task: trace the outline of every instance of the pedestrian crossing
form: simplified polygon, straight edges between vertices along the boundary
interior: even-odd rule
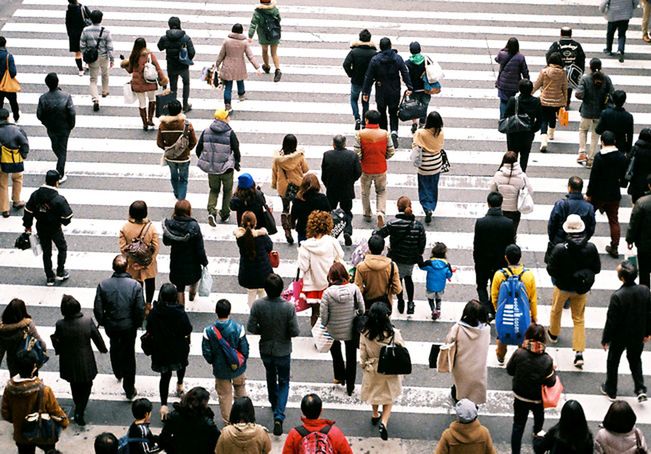
[[[404,378],[404,391],[395,406],[389,429],[392,437],[436,439],[451,419],[449,396],[450,377],[427,368],[431,342],[441,342],[469,299],[476,297],[472,253],[474,219],[483,216],[488,185],[506,150],[505,137],[495,129],[498,116],[494,56],[510,36],[518,36],[533,79],[544,64],[546,50],[557,37],[560,25],[570,24],[589,57],[601,57],[606,24],[591,0],[504,0],[498,5],[489,0],[443,0],[424,10],[399,9],[390,0],[373,1],[373,8],[352,7],[340,0],[322,6],[297,0],[290,5],[280,4],[284,38],[279,50],[284,75],[281,83],[273,83],[267,75],[250,74],[246,84],[248,101],[235,103],[231,125],[241,141],[242,171],[250,172],[277,213],[282,203],[270,186],[272,156],[286,133],[296,134],[312,170],[319,174],[321,158],[335,134],[346,134],[350,148],[354,142],[349,100],[349,82],[340,65],[361,28],[369,28],[375,40],[388,35],[405,59],[409,42],[416,40],[441,63],[445,73],[442,93],[433,97],[429,109],[440,111],[445,123],[446,148],[452,164],[452,173],[442,176],[434,222],[426,229],[428,249],[438,240],[448,244],[450,262],[459,269],[446,290],[440,321],[430,321],[422,271],[415,270],[416,314],[392,314],[396,327],[401,329],[414,362],[414,372]],[[18,212],[0,223],[0,310],[12,297],[23,297],[44,340],[54,331],[61,295],[68,292],[80,301],[84,312],[91,315],[96,283],[110,275],[110,261],[117,252],[117,235],[126,218],[128,206],[136,199],[145,200],[157,228],[174,204],[166,168],[159,165],[161,150],[156,147],[155,134],[141,131],[134,106],[122,103],[122,86],[130,79],[119,67],[111,70],[110,96],[101,99],[101,112],[93,113],[87,91],[88,77],[77,77],[63,23],[65,12],[59,0],[22,0],[2,29],[19,68],[21,125],[28,134],[32,151],[26,163],[24,199],[42,183],[43,173],[55,164],[48,137],[34,114],[46,72],[57,71],[62,89],[72,94],[77,110],[77,125],[70,138],[66,174],[70,177],[61,190],[76,214],[67,228],[69,281],[53,288],[45,287],[41,261],[30,252],[13,249],[13,242],[22,229]],[[90,6],[101,9],[114,40],[114,56],[129,54],[134,37],[144,36],[152,49],[166,29],[168,16],[179,15],[198,52],[191,73],[193,111],[188,115],[198,133],[210,124],[213,110],[222,106],[222,93],[198,80],[201,68],[211,65],[232,23],[249,24],[252,3],[134,0],[93,0]],[[548,325],[552,285],[542,258],[547,247],[546,224],[553,203],[565,193],[567,178],[575,173],[587,181],[589,172],[577,165],[579,102],[573,99],[569,128],[559,128],[547,154],[532,151],[528,171],[537,204],[533,213],[523,216],[518,235],[526,266],[534,272],[539,290],[539,322]],[[233,235],[234,221],[213,228],[206,224],[207,184],[205,174],[191,165],[188,199],[202,230],[215,282],[212,295],[186,304],[194,328],[186,385],[213,388],[211,370],[200,354],[201,330],[214,319],[214,303],[223,296],[233,302],[233,317],[242,324],[248,319],[246,295],[237,283],[239,255]],[[586,309],[587,347],[583,372],[572,367],[571,314],[565,310],[559,343],[548,348],[557,365],[567,396],[581,401],[593,432],[611,403],[597,391],[605,376],[606,353],[599,346],[610,294],[618,287],[614,260],[602,254],[602,267]],[[377,437],[367,421],[371,409],[359,400],[360,370],[352,398],[332,383],[330,355],[315,352],[310,337],[308,313],[299,315],[300,336],[295,339],[287,420],[298,421],[301,396],[316,391],[347,436]],[[625,63],[603,57],[604,70],[628,95],[627,109],[634,114],[637,132],[651,123],[650,47],[638,38],[640,18],[632,19]],[[480,416],[498,443],[509,443],[512,410],[511,379],[495,359],[493,344],[488,355],[488,402],[480,408]],[[120,386],[112,376],[107,355],[97,354],[100,373],[96,380],[86,419],[92,424],[124,425],[131,417]],[[400,124],[400,147],[389,163],[387,213],[395,215],[397,198],[405,194],[414,200],[414,212],[421,217],[415,170],[409,161],[410,135],[408,123]],[[248,390],[258,410],[258,420],[270,427],[271,420],[256,336],[249,336],[251,355],[248,371]],[[138,347],[136,388],[158,406],[158,378]],[[620,394],[631,403],[646,434],[651,427],[651,410],[633,399],[627,363],[620,364]],[[282,260],[277,271],[287,283],[295,275],[297,251],[278,234],[272,238]],[[58,377],[58,359],[53,355],[40,374],[63,400],[71,399],[68,384]],[[360,199],[353,204],[355,244],[371,236],[373,226],[362,221]],[[601,252],[609,241],[607,218],[598,213],[594,242]],[[161,245],[157,287],[167,280],[169,249]],[[619,215],[624,233],[631,210],[630,198],[624,197]],[[651,351],[643,352],[644,376],[651,377]],[[560,413],[549,410],[547,428]],[[259,62],[260,47],[254,42],[253,49]],[[0,380],[7,378],[7,370],[1,369]],[[345,248],[347,260],[353,248]]]

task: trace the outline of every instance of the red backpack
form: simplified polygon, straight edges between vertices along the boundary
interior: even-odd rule
[[[301,435],[300,454],[336,454],[328,435],[329,430],[330,432],[331,426],[327,425],[318,431],[311,432],[303,426],[299,426],[294,429]]]

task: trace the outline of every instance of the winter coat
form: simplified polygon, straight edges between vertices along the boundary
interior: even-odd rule
[[[228,425],[223,428],[217,444],[215,454],[270,454],[272,447],[271,440],[266,427],[253,423],[238,423]]]
[[[647,450],[648,448],[643,432],[635,426],[629,433],[617,433],[609,431],[604,428],[600,428],[595,437],[594,444],[594,454],[636,454],[637,450],[637,438],[639,437],[642,450]]]
[[[147,279],[151,279],[157,277],[157,257],[160,246],[158,233],[153,223],[146,218],[139,222],[131,218],[124,225],[120,231],[118,243],[120,252],[127,257],[127,272],[135,281],[143,282]],[[126,254],[127,246],[140,236],[142,231],[144,234],[143,240],[145,244],[153,246],[152,262],[148,266],[144,267],[133,260]],[[150,224],[147,228],[148,222]]]
[[[376,92],[384,92],[398,95],[401,91],[401,86],[400,77],[409,90],[413,90],[409,72],[402,58],[395,49],[390,48],[380,52],[371,58],[365,77],[362,91],[364,95],[369,95],[374,82],[375,84]]]
[[[626,346],[639,346],[643,341],[644,337],[651,336],[651,294],[648,287],[641,285],[630,285],[624,284],[611,295],[606,321],[602,336],[602,345],[613,343]]]
[[[533,187],[530,181],[518,162],[515,162],[512,166],[505,164],[496,172],[489,187],[489,191],[499,192],[503,197],[502,208],[503,212],[518,212],[518,200],[519,192],[526,186],[530,194],[533,195]]]
[[[173,145],[183,133],[185,127],[186,117],[182,112],[175,116],[167,115],[159,116],[159,126],[157,134],[157,146],[163,150]],[[166,159],[166,161],[179,163],[190,162],[190,152],[197,144],[197,137],[193,126],[191,122],[187,121],[188,127],[188,139],[189,141],[187,149],[175,160],[170,160]]]
[[[66,13],[65,19],[66,31],[69,38],[69,52],[80,52],[80,39],[82,31],[85,26],[84,20],[84,16],[88,19],[90,19],[90,11],[89,7],[79,4],[69,4]],[[82,8],[83,10],[83,16],[82,13]]]
[[[579,276],[574,275],[579,271],[589,270],[596,275],[601,271],[601,265],[599,255],[596,247],[593,243],[589,243],[583,234],[576,236],[569,236],[564,243],[558,244],[552,249],[547,267],[547,272],[551,276],[554,286],[561,290],[569,292],[575,292],[577,287],[577,279]]]
[[[59,133],[66,131],[70,131],[75,127],[76,114],[71,95],[62,91],[59,87],[58,89],[51,90],[40,96],[36,114],[41,123],[47,128],[48,132]]]
[[[557,41],[552,44],[546,54],[547,61],[553,53],[560,53],[564,67],[569,66],[573,64],[579,67],[583,72],[585,69],[585,53],[580,43],[571,38],[566,37],[562,37]]]
[[[241,155],[240,157],[239,141],[235,133],[227,122],[215,119],[201,134],[199,140],[196,151],[199,160],[197,164],[200,169],[209,174],[214,174],[221,175],[229,172],[233,172],[233,169],[239,170]]]
[[[276,189],[280,198],[284,197],[289,183],[300,186],[304,175],[309,169],[304,153],[303,149],[299,149],[289,154],[283,154],[282,150],[274,154],[272,165],[272,173],[271,188]]]
[[[614,146],[602,146],[599,152],[595,155],[587,189],[586,194],[594,202],[612,202],[621,200],[621,182],[624,181],[624,175],[627,169],[627,163],[625,155]]]
[[[208,259],[205,251],[203,238],[199,224],[194,218],[187,216],[174,217],[164,220],[163,225],[163,244],[171,246],[170,261],[170,281],[178,286],[191,285],[197,282],[201,278],[202,266],[208,266]]]
[[[363,374],[360,396],[361,400],[372,405],[384,405],[393,404],[402,391],[402,376],[381,374],[377,372],[378,365],[381,348],[389,344],[392,337],[395,344],[404,346],[404,342],[399,330],[394,328],[394,333],[381,341],[377,339],[369,339],[366,334],[360,335],[360,364]]]
[[[16,150],[22,159],[22,160],[15,156],[12,158],[14,162],[2,163],[0,165],[0,171],[6,173],[19,173],[24,171],[24,160],[26,159],[29,152],[29,144],[27,136],[21,127],[5,120],[4,121],[0,120],[0,145],[11,150]]]
[[[504,255],[505,247],[511,244],[515,244],[515,234],[512,220],[504,216],[500,208],[489,208],[487,213],[484,217],[477,220],[475,224],[473,246],[473,258],[476,269],[491,270],[495,270],[506,266]]]
[[[391,158],[395,153],[395,149],[389,132],[382,129],[377,125],[369,124],[364,128],[356,133],[354,150],[361,162],[362,172],[368,175],[382,174],[387,172],[387,160]]]
[[[16,361],[16,355],[23,340],[25,331],[38,340],[43,350],[47,352],[47,345],[41,338],[32,319],[27,317],[19,322],[10,324],[6,324],[0,323],[0,364],[6,352],[6,360],[7,368],[11,377],[15,376],[18,372]]]
[[[94,305],[94,315],[99,325],[103,325],[107,331],[114,331],[135,330],[141,326],[144,318],[144,305],[142,285],[126,273],[119,273],[115,272],[111,277],[102,281],[97,287]]]
[[[422,77],[426,70],[425,61],[424,61],[419,64],[414,63],[411,59],[407,59],[405,63],[407,67],[409,73],[413,88],[414,92],[422,92],[424,89],[424,82]]]
[[[7,58],[9,65],[9,72],[11,79],[15,78],[17,74],[17,70],[15,64],[14,56],[4,47],[0,47],[0,79],[2,79],[7,69]]]
[[[134,421],[129,427],[127,434],[128,438],[142,439],[146,441],[133,441],[128,444],[129,450],[129,454],[143,454],[158,453],[163,451],[157,443],[158,437],[153,434],[150,428],[150,423],[137,423]]]
[[[273,243],[268,234],[267,230],[263,228],[257,230],[253,228],[252,233],[254,238],[255,250],[255,255],[252,259],[244,250],[245,245],[244,238],[247,229],[239,227],[234,233],[240,253],[240,259],[238,277],[238,282],[240,286],[249,289],[258,289],[263,288],[267,277],[273,272],[269,258],[269,254],[273,249]]]
[[[58,320],[55,326],[55,330],[51,338],[55,352],[59,357],[59,370],[61,378],[71,383],[87,383],[93,381],[98,372],[94,355],[91,344],[91,339],[101,353],[109,353],[101,334],[92,318],[86,316],[80,312],[71,317]]]
[[[113,50],[113,44],[110,30],[101,24],[87,26],[83,29],[80,38],[80,50],[83,54],[87,48],[96,47],[99,40],[98,52],[99,58],[105,58],[112,62],[114,58],[112,54]]]
[[[589,119],[599,119],[603,111],[606,107],[608,98],[615,91],[611,80],[609,76],[603,74],[604,80],[602,85],[598,87],[593,83],[593,73],[582,76],[579,87],[575,91],[576,98],[582,100],[579,110],[581,117]]]
[[[520,346],[513,354],[507,364],[506,368],[509,375],[513,376],[513,391],[515,398],[525,402],[536,403],[542,403],[542,385],[549,386],[553,386],[557,380],[556,375],[553,365],[553,360],[551,356],[545,352],[541,353],[534,353]]]
[[[153,338],[153,348],[151,356],[151,366],[153,371],[161,373],[180,370],[187,366],[190,347],[190,335],[192,331],[192,326],[183,305],[177,304],[168,304],[157,301],[147,318],[147,331]]]
[[[638,199],[633,207],[626,235],[626,242],[630,244],[635,244],[639,253],[647,254],[651,253],[651,236],[647,233],[651,231],[651,192],[647,192],[645,195]]]
[[[538,77],[533,86],[533,93],[541,88],[540,101],[542,106],[555,107],[564,107],[567,103],[567,97],[568,83],[567,76],[564,69],[560,66],[551,63],[539,72]]]
[[[34,217],[36,220],[36,228],[38,232],[52,232],[60,230],[62,225],[69,225],[73,216],[72,211],[66,199],[58,193],[58,189],[47,185],[43,185],[32,193],[25,206],[23,218],[23,226],[31,229]],[[45,211],[40,210],[45,206],[50,207]]]
[[[158,87],[158,83],[164,86],[170,83],[169,81],[159,64],[157,59],[154,53],[145,48],[141,52],[136,63],[136,67],[132,67],[129,59],[122,60],[121,65],[122,68],[132,75],[131,82],[131,88],[134,93],[141,93],[155,91]],[[144,67],[148,62],[154,65],[158,74],[158,82],[147,82],[144,78]]]
[[[294,305],[279,297],[275,298],[264,297],[254,302],[247,323],[247,329],[251,334],[260,334],[259,347],[260,355],[280,357],[290,355],[292,351],[292,345],[291,338],[300,334]]]
[[[320,238],[313,237],[302,242],[298,251],[298,267],[303,273],[303,291],[318,291],[325,290],[328,286],[327,275],[334,262],[343,262],[344,256],[343,250],[338,240],[330,235],[325,235]]]
[[[608,107],[602,111],[598,124],[595,129],[596,133],[600,135],[605,131],[612,131],[615,135],[615,144],[620,151],[628,154],[633,146],[634,128],[634,121],[633,116],[622,107]]]
[[[42,388],[42,401],[41,405],[44,411],[55,417],[58,424],[64,429],[69,425],[69,421],[66,414],[57,401],[52,389],[48,386],[44,385],[38,377],[28,379],[24,378],[14,377],[8,381],[5,387],[2,400],[2,415],[3,419],[13,424],[13,438],[16,443],[31,445],[28,441],[22,437],[22,429],[25,417],[34,411],[37,405],[39,389]]]
[[[278,45],[281,40],[274,40],[267,36],[263,26],[266,16],[270,15],[276,18],[280,24],[281,19],[279,11],[276,5],[276,1],[272,0],[269,4],[261,4],[256,7],[253,14],[249,28],[248,34],[248,38],[253,38],[257,30],[258,34],[258,40],[260,45]]]
[[[513,275],[517,276],[521,274],[521,281],[524,286],[527,297],[529,301],[529,307],[532,320],[537,320],[537,290],[534,273],[529,269],[525,269],[524,265],[514,265],[496,271],[491,282],[491,301],[494,309],[497,310],[498,304],[500,286],[507,280],[507,276]]]
[[[191,39],[184,30],[178,29],[169,29],[159,40],[157,46],[160,51],[165,50],[166,54],[167,67],[168,71],[179,72],[189,68],[188,64],[182,63],[179,59],[180,50],[185,46],[188,52],[188,57],[192,60],[195,55],[195,49]]]
[[[549,219],[547,228],[549,241],[555,244],[561,243],[565,241],[567,235],[564,231],[562,225],[570,214],[576,214],[580,216],[585,225],[585,234],[588,241],[594,233],[596,224],[594,206],[584,199],[583,194],[579,192],[570,192],[562,199],[556,202],[553,207]]]
[[[188,453],[197,454],[214,454],[217,442],[220,436],[220,431],[217,427],[214,421],[214,412],[208,407],[200,414],[185,408],[181,407],[179,403],[173,403],[174,410],[169,414],[161,432],[158,441],[159,446],[164,449],[167,454],[184,454]]]
[[[397,263],[410,265],[421,262],[426,242],[426,237],[425,230],[421,222],[416,220],[414,214],[410,215],[403,213],[398,213],[395,218],[391,219],[381,228],[376,233],[384,238],[389,237],[390,242],[388,256],[390,258]]]
[[[604,14],[608,22],[627,21],[633,17],[635,9],[639,6],[639,0],[602,0],[599,9],[602,14]]]
[[[531,133],[513,133],[508,135],[516,137],[522,134],[530,134],[539,131],[542,123],[542,111],[539,98],[529,95],[518,94],[517,96],[518,102],[518,114],[526,114],[530,117],[533,127]],[[516,97],[514,96],[508,99],[505,115],[505,118],[515,115],[515,103]]]
[[[397,265],[389,258],[381,255],[374,255],[369,253],[365,257],[363,261],[357,265],[355,275],[355,283],[360,289],[365,299],[373,299],[389,293],[389,301],[392,301],[393,296],[402,292],[402,288]],[[393,264],[393,274],[391,278],[391,264]]]
[[[236,213],[237,224],[240,225],[242,214],[246,211],[251,211],[255,214],[257,221],[255,228],[259,229],[265,227],[264,222],[264,208],[266,204],[266,200],[263,192],[262,192],[258,186],[255,190],[255,196],[251,199],[243,199],[238,196],[236,192],[231,199],[230,204],[230,209],[237,212]]]
[[[325,290],[322,296],[320,307],[321,324],[327,328],[329,333],[335,340],[344,341],[348,341],[352,339],[353,319],[357,313],[362,313],[365,311],[364,304],[364,300],[359,287],[352,283],[340,285],[332,285]]]
[[[535,454],[543,454],[547,453],[554,454],[593,454],[593,437],[589,430],[582,441],[568,440],[561,439],[559,424],[558,423],[547,431],[544,437],[534,437],[533,444]]]
[[[360,159],[353,150],[345,149],[340,150],[335,149],[324,152],[321,165],[321,179],[326,187],[326,193],[330,199],[349,200],[355,199],[355,193],[354,184],[361,176],[362,172]]]
[[[350,79],[352,85],[362,86],[364,83],[365,76],[371,60],[377,53],[377,48],[373,42],[368,42],[356,41],[350,44],[350,50],[343,63],[343,68]]]
[[[354,454],[344,434],[335,424],[335,420],[321,419],[309,419],[301,416],[302,426],[310,432],[318,432],[327,426],[330,426],[327,436],[333,449],[333,452],[337,454]],[[288,434],[283,447],[282,454],[300,454],[304,452],[301,446],[303,438],[296,428],[292,428]]]
[[[636,157],[633,166],[633,174],[628,188],[628,192],[635,201],[642,196],[648,191],[648,185],[646,181],[647,176],[651,173],[651,143],[643,139],[638,139],[633,147],[631,151],[631,155]]]
[[[489,430],[481,424],[477,418],[469,423],[462,423],[458,421],[453,421],[447,429],[443,433],[436,446],[434,454],[497,454]]]
[[[500,65],[500,70],[495,85],[498,90],[499,99],[506,101],[511,97],[518,93],[518,84],[521,79],[529,79],[529,72],[525,57],[519,52],[512,56],[503,48],[498,53],[494,60]]]
[[[291,219],[295,224],[295,228],[299,236],[306,236],[307,221],[310,214],[314,211],[322,211],[331,212],[331,207],[329,201],[326,195],[318,192],[310,192],[304,196],[306,200],[302,200],[297,197],[292,204],[291,213]]]
[[[223,320],[217,320],[203,330],[202,347],[202,355],[207,362],[212,365],[213,374],[215,378],[229,380],[237,377],[241,375],[246,371],[249,354],[249,345],[244,326],[239,324],[231,319]],[[233,370],[231,366],[227,361],[225,354],[217,339],[216,335],[213,331],[213,327],[217,328],[223,337],[230,345],[244,356],[245,360],[244,364],[236,370]]]
[[[238,33],[229,33],[223,43],[215,64],[219,68],[220,64],[219,78],[224,81],[238,81],[247,79],[247,70],[244,55],[257,70],[260,66],[255,59],[251,48],[245,35]]]
[[[451,278],[453,274],[449,263],[444,259],[433,258],[426,261],[418,268],[427,272],[426,279],[426,292],[443,292],[446,286],[447,280]]]
[[[490,343],[490,326],[485,324],[474,327],[462,322],[457,322],[450,330],[446,338],[446,343],[455,342],[456,351],[453,364],[451,366],[451,371],[456,389],[456,395],[457,399],[467,398],[479,405],[485,403],[487,398],[487,356]]]

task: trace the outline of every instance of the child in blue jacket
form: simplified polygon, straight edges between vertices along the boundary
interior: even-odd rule
[[[431,315],[433,321],[439,320],[441,313],[441,298],[444,293],[446,285],[446,281],[451,279],[454,270],[446,260],[447,251],[447,247],[444,243],[438,242],[432,248],[430,260],[425,261],[419,265],[421,270],[427,271],[426,282],[426,292],[430,308],[432,312]]]

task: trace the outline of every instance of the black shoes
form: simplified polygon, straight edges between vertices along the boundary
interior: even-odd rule
[[[74,416],[75,423],[79,426],[83,426],[82,427],[86,425],[86,422],[84,418],[83,414],[78,414]]]
[[[396,148],[397,149],[399,145],[398,140],[398,132],[396,131],[392,131],[391,133],[391,137],[393,144],[394,148]]]
[[[617,259],[619,256],[618,250],[616,246],[608,245],[605,248],[606,253],[611,257]]]
[[[274,420],[273,434],[276,436],[278,436],[282,435],[283,431],[283,424],[281,420]]]
[[[398,302],[397,307],[398,305],[398,311],[401,315],[402,314],[404,313],[405,303],[403,299],[399,299]]]
[[[182,110],[184,112],[182,113],[187,113],[191,111],[192,109],[192,105],[188,103],[188,104],[185,105]]]
[[[425,214],[425,218],[424,220],[426,224],[430,224],[432,220],[432,212],[430,211],[426,211]]]
[[[413,134],[417,131],[418,127],[418,125],[419,124],[415,123],[413,125],[412,123],[411,129],[411,133]]]
[[[274,75],[274,82],[278,82],[281,80],[282,74],[282,73],[280,69],[276,69]]]
[[[620,63],[623,63],[624,61],[624,53],[622,52],[618,52],[619,57],[618,59]]]
[[[613,56],[613,52],[610,50],[606,48],[603,51],[604,54],[608,56]]]
[[[270,65],[264,64],[262,66],[263,71],[268,74],[270,73]]]
[[[351,246],[352,244],[352,240],[351,236],[347,233],[344,233],[344,241],[346,246]]]
[[[605,383],[604,383],[600,385],[600,392],[606,396],[607,396],[610,401],[613,402],[617,399],[617,396],[612,394],[608,393],[605,386]]]
[[[356,119],[355,122],[355,130],[357,131],[361,129],[361,121],[360,119]]]
[[[70,278],[70,273],[66,270],[64,269],[63,271],[57,272],[56,276],[56,280],[59,281],[64,281]]]
[[[93,111],[96,112],[100,110],[99,102],[95,101],[93,104]]]
[[[374,416],[371,417],[371,422],[373,426],[378,425],[381,419],[381,413],[380,415],[376,417]]]
[[[379,432],[381,439],[385,441],[388,440],[388,432],[386,426],[382,423],[380,421],[379,426]]]
[[[407,304],[407,315],[413,315],[415,310],[415,303],[412,301],[408,301]]]

